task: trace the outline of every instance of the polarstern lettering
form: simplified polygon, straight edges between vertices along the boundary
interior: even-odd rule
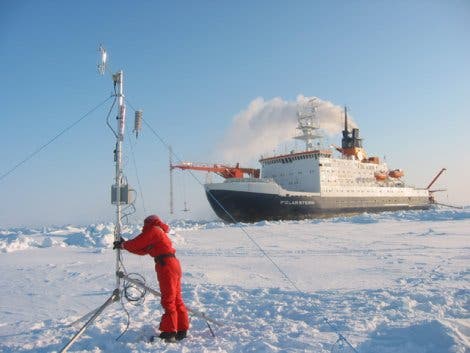
[[[314,201],[304,200],[281,200],[280,203],[282,205],[314,205],[315,203]]]

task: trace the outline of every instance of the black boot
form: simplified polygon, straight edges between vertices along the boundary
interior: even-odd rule
[[[176,342],[175,336],[176,338],[176,333],[174,332],[161,332],[159,336],[159,338],[163,339],[166,343]]]
[[[187,337],[187,331],[185,330],[183,331],[177,331],[175,338],[178,341],[182,340]]]

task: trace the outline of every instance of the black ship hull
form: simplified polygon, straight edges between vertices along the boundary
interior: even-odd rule
[[[265,220],[293,220],[328,217],[346,214],[353,214],[363,212],[375,212],[416,209],[429,209],[432,204],[431,199],[424,197],[415,197],[391,198],[381,197],[359,198],[347,198],[333,197],[323,198],[319,196],[283,196],[276,194],[222,190],[206,190],[206,195],[212,208],[219,218],[229,223],[240,222],[250,223]]]

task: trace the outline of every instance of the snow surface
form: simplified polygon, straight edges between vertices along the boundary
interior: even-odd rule
[[[226,225],[221,222],[176,221],[172,223],[172,238],[184,271],[183,295],[187,305],[225,324],[221,327],[211,325],[217,337],[212,337],[206,322],[193,316],[188,339],[176,344],[147,341],[158,325],[161,314],[160,300],[148,293],[143,304],[136,306],[123,302],[130,315],[130,329],[116,342],[116,338],[126,328],[127,316],[120,302],[112,304],[68,351],[73,352],[333,352],[352,352],[326,322],[325,318],[352,343],[359,353],[469,353],[470,346],[470,208],[460,210],[442,209],[361,215],[318,220],[267,222],[245,225]],[[0,352],[59,352],[82,325],[69,325],[103,303],[110,296],[115,284],[115,255],[111,248],[113,233],[113,224],[67,226],[32,229],[23,227],[0,229]],[[128,272],[136,272],[145,276],[148,285],[157,289],[152,259],[124,253],[124,263]],[[255,240],[301,290],[295,290],[243,231]],[[140,231],[140,225],[128,225],[124,236],[131,237]]]

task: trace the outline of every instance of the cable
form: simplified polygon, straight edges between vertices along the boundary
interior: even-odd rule
[[[120,298],[120,302],[124,311],[125,312],[127,316],[127,320],[126,327],[115,340],[118,341],[128,330],[130,326],[130,315],[128,311],[125,307],[123,299],[123,297],[121,294]]]
[[[0,181],[1,181],[18,168],[24,164],[35,156],[53,142],[66,132],[71,129],[88,116],[107,102],[107,101],[113,97],[111,96],[107,98],[107,99],[100,103],[82,116],[77,120],[70,125],[65,128],[56,135],[46,143],[42,145],[33,152],[31,153],[25,158],[9,170],[0,176]]]
[[[122,210],[123,214],[121,217],[121,221],[122,221],[126,224],[130,223],[129,222],[129,218],[128,217],[136,213],[137,211],[134,202],[132,202]],[[134,192],[135,194],[135,190],[133,190]]]
[[[123,288],[121,292],[120,299],[121,304],[127,316],[127,320],[126,327],[115,340],[118,341],[128,330],[130,326],[130,315],[124,304],[124,298],[131,304],[137,306],[142,305],[145,300],[145,297],[147,293],[146,289],[144,289],[124,279],[123,284]],[[145,285],[145,278],[141,275],[137,273],[130,273],[125,276],[130,277],[128,278],[134,277],[133,279]],[[121,264],[122,266],[122,259],[120,259]],[[132,292],[138,293],[136,294]]]
[[[126,327],[115,340],[118,341],[128,330],[130,326],[130,315],[126,307],[125,308],[124,298],[129,302],[134,305],[140,305],[145,301],[146,290],[136,286],[135,285],[124,280],[123,283],[123,288],[120,294],[120,302],[125,313],[127,318]],[[140,277],[137,280],[145,284],[145,278],[139,274],[135,273],[130,273],[128,274],[123,262],[122,256],[122,252],[120,252],[119,261],[124,273],[128,276]],[[138,297],[130,292],[131,289],[136,289],[139,294]]]
[[[128,302],[132,304],[137,306],[143,304],[147,290],[143,287],[138,286],[133,283],[128,281],[125,278],[123,281],[123,293]],[[126,275],[126,278],[130,278],[135,281],[140,282],[145,287],[146,282],[144,277],[137,273],[130,273]]]
[[[464,207],[462,206],[458,206],[447,204],[435,202],[434,204],[450,208],[457,209],[464,209]]]
[[[208,194],[217,204],[243,232],[248,238],[259,250],[273,265],[291,285],[294,288],[300,293],[304,293],[290,278],[287,274],[269,255],[254,239],[246,230],[244,226],[236,221],[236,220],[231,214],[219,201],[209,190]],[[146,125],[158,139],[172,154],[177,160],[180,164],[182,161],[172,150],[166,142],[152,127],[145,119],[142,119]],[[349,342],[330,322],[327,317],[323,317],[323,319],[329,326],[338,336],[340,340],[346,342],[349,347],[356,353],[358,352]],[[191,170],[188,170],[191,176],[204,188],[203,184],[194,174]],[[126,101],[133,110],[135,109],[130,102],[126,98]]]
[[[109,122],[109,118],[111,114],[115,104],[117,100],[116,91],[114,94],[114,99],[112,104],[106,117],[106,123],[107,125],[113,133],[116,139],[118,136],[116,132],[112,126]]]

